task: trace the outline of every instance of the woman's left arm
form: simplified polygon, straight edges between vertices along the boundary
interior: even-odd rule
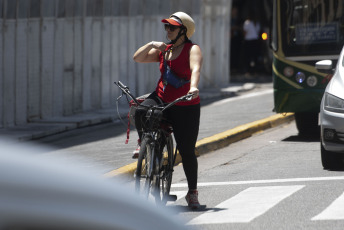
[[[200,73],[202,65],[203,59],[202,53],[200,47],[197,45],[193,45],[190,50],[190,65],[191,73],[190,88],[189,93],[192,94],[190,93],[194,94],[193,99],[199,96],[199,91],[198,86],[200,78]]]

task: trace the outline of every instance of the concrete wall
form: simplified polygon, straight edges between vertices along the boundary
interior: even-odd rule
[[[70,115],[86,111],[110,107],[114,105],[114,99],[120,94],[112,82],[120,80],[129,86],[135,95],[140,95],[152,91],[159,76],[158,64],[140,64],[133,62],[132,56],[136,49],[142,45],[153,40],[158,41],[166,41],[161,19],[167,17],[172,13],[178,11],[183,11],[189,14],[194,18],[196,25],[196,32],[192,38],[194,42],[200,44],[204,57],[204,64],[201,79],[200,88],[211,87],[222,85],[229,81],[229,24],[231,1],[225,0],[176,0],[170,1],[148,0],[0,0],[0,128],[24,124],[31,121]]]

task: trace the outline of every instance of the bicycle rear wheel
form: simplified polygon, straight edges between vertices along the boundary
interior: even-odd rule
[[[152,140],[149,138],[144,138],[141,144],[137,165],[135,183],[135,189],[137,193],[144,195],[144,197],[148,199],[152,185],[153,173],[153,167],[151,157],[152,159],[152,145],[151,147]]]

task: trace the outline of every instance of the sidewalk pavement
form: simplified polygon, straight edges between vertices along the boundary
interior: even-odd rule
[[[14,140],[15,141],[26,141],[38,139],[72,130],[89,126],[101,124],[114,121],[119,119],[118,113],[122,118],[127,116],[128,110],[127,105],[119,106],[119,112],[117,112],[115,101],[113,107],[77,114],[71,116],[57,117],[46,119],[37,120],[24,125],[20,125],[12,127],[0,129],[0,136],[4,136]],[[255,83],[234,83],[222,88],[202,89],[200,93],[201,100],[209,100],[217,98],[222,98],[234,96],[237,92],[248,91],[255,88]]]

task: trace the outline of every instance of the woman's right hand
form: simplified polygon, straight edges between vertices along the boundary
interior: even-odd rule
[[[152,48],[158,49],[158,50],[162,52],[165,51],[165,50],[167,46],[168,45],[163,42],[153,41],[150,43],[152,44]]]
[[[162,42],[152,41],[139,48],[135,53],[133,57],[133,60],[136,62],[142,63],[159,62],[159,55],[160,51],[164,51],[167,45],[166,44]]]

